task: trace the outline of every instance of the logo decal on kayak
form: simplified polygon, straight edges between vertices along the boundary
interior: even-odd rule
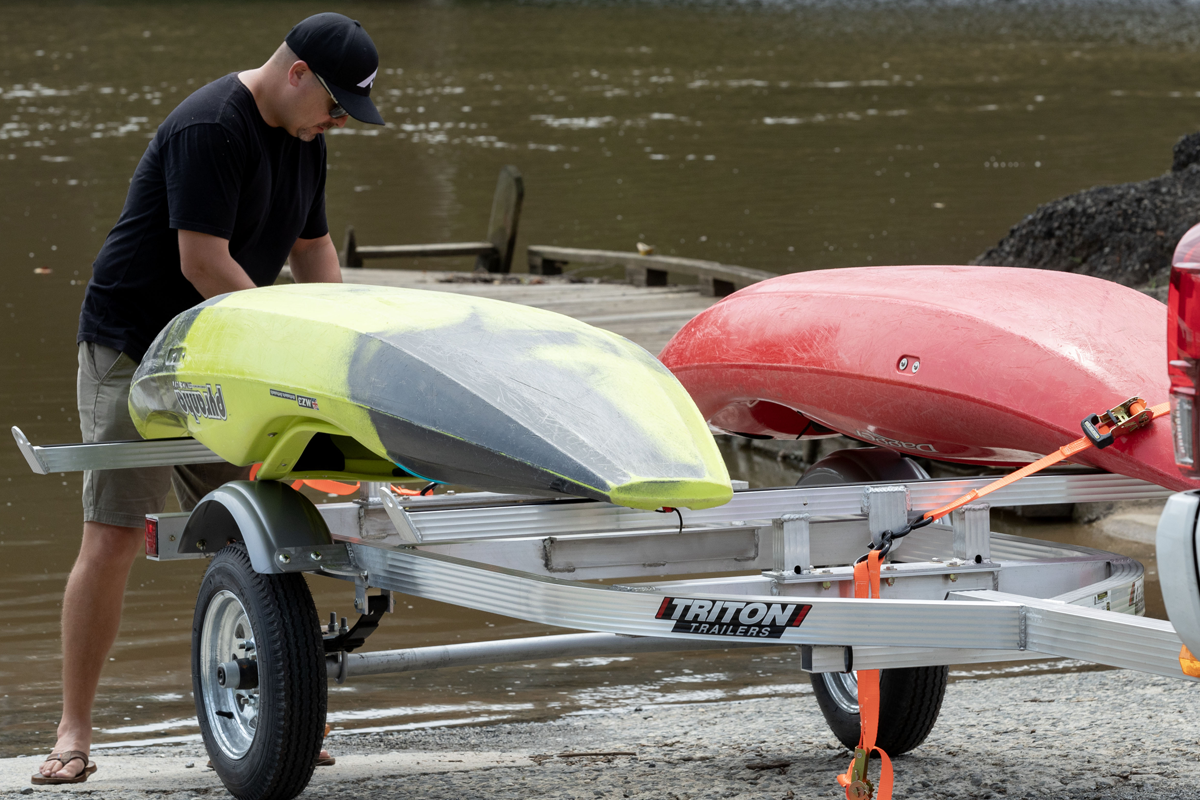
[[[299,407],[312,410],[319,410],[319,404],[316,398],[296,394],[275,389],[269,389],[270,396],[296,402]]]
[[[905,442],[887,437],[871,432],[859,429],[855,431],[855,436],[861,439],[894,448],[908,449],[923,452],[938,452],[932,444],[920,444]]]
[[[787,628],[800,626],[812,608],[811,604],[776,602],[747,602],[693,598],[678,598],[666,597],[663,601],[655,618],[675,622],[671,631],[729,637],[779,639]]]
[[[193,416],[197,422],[202,418],[224,421],[227,416],[221,385],[217,384],[214,389],[212,384],[200,385],[187,382],[173,381],[173,388],[179,408],[186,414]]]

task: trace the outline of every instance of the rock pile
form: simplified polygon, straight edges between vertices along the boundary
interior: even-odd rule
[[[1165,294],[1172,252],[1182,235],[1200,220],[1200,132],[1181,138],[1175,146],[1171,173],[1141,182],[1096,187],[1046,203],[1013,227],[999,243],[974,260],[974,264],[1015,266],[1069,271],[1107,279],[1157,295]]]

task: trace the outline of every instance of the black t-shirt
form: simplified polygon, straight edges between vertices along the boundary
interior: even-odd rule
[[[297,238],[315,239],[328,233],[324,200],[326,153],[322,135],[307,143],[265,123],[249,90],[233,73],[199,89],[180,104],[160,126],[134,173],[123,211],[97,257],[83,302],[77,339],[116,348],[139,362],[153,339],[174,316],[204,300],[181,272],[177,230],[184,229],[228,239],[230,254],[259,287],[274,282]]]

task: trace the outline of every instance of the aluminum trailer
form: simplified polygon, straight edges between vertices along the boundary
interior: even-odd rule
[[[1144,618],[1144,568],[1134,559],[1094,549],[996,533],[990,528],[991,507],[1166,498],[1171,492],[1139,480],[1096,471],[1028,477],[897,541],[883,570],[882,599],[854,599],[852,563],[883,535],[991,480],[929,479],[736,491],[730,504],[711,509],[665,514],[576,499],[547,499],[480,493],[404,496],[385,484],[365,484],[358,500],[314,505],[300,493],[277,481],[230,483],[207,495],[192,512],[147,517],[147,555],[154,560],[211,558],[197,602],[191,659],[201,733],[219,775],[234,795],[245,800],[291,798],[306,786],[312,771],[289,769],[260,742],[285,739],[319,750],[327,686],[356,676],[584,654],[672,651],[771,645],[799,647],[823,711],[837,737],[852,747],[858,735],[855,669],[879,669],[932,678],[910,703],[928,722],[897,721],[887,733],[888,693],[884,691],[880,738],[900,752],[920,744],[935,720],[945,686],[946,665],[1062,657],[1183,679],[1180,636],[1170,622]],[[585,633],[379,652],[356,652],[391,607],[396,592]],[[180,440],[37,447],[16,428],[13,433],[32,470],[41,473],[220,460],[196,441]],[[322,626],[299,572],[323,575],[353,583],[358,623]],[[1180,533],[1170,559],[1195,568],[1195,523],[1200,500],[1189,492],[1171,498],[1163,524]],[[1200,589],[1193,583],[1164,586],[1173,619],[1184,600],[1196,607],[1192,623],[1200,629]]]

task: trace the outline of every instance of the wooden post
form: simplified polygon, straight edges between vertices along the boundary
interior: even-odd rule
[[[710,276],[702,276],[699,278],[700,290],[700,295],[707,297],[724,297],[733,293],[737,288],[733,282]]]
[[[345,233],[343,250],[340,254],[340,259],[342,267],[363,268],[363,259],[357,253],[357,248],[355,232],[353,226],[347,226]]]
[[[496,253],[481,255],[477,258],[475,269],[495,273],[506,273],[510,272],[513,257],[524,193],[523,178],[515,166],[509,165],[501,169],[496,188],[488,228],[487,239],[496,247]]]
[[[530,252],[528,256],[528,267],[530,275],[540,275],[544,276],[559,275],[563,274],[563,268],[568,262],[543,258],[539,253]]]
[[[668,285],[668,271],[638,266],[625,266],[626,280],[633,285],[643,287],[654,287],[659,286],[664,287]]]

